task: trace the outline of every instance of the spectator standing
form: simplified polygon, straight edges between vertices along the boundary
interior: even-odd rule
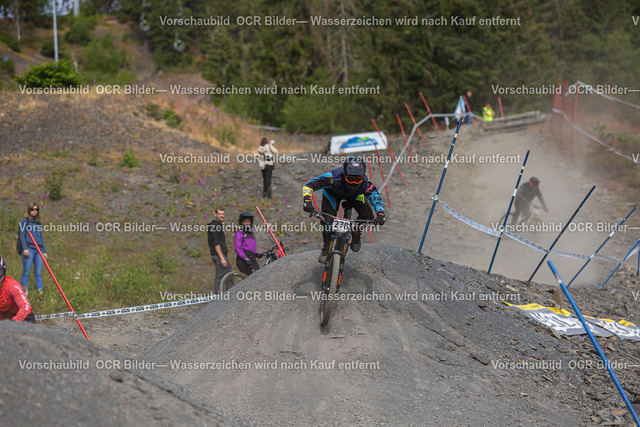
[[[260,268],[257,262],[257,243],[252,228],[254,215],[250,212],[241,212],[239,216],[239,229],[236,231],[234,241],[234,248],[237,254],[236,263],[237,266],[240,271],[248,276]]]
[[[486,121],[493,121],[494,119],[495,113],[492,109],[490,104],[487,102],[485,106],[484,108],[483,106],[483,120]]]
[[[23,272],[21,282],[24,291],[28,296],[28,279],[33,265],[36,286],[38,293],[41,295],[43,291],[42,272],[43,261],[28,233],[32,234],[45,259],[47,259],[47,254],[44,242],[42,226],[40,222],[40,213],[38,203],[32,202],[27,208],[25,215],[20,224],[19,231],[19,236],[23,251],[22,255],[23,267]]]
[[[259,156],[259,166],[262,172],[263,180],[263,198],[271,198],[271,192],[272,176],[275,165],[276,156],[278,152],[275,146],[275,140],[268,141],[267,138],[263,137],[258,148]]]
[[[207,231],[209,248],[215,268],[214,292],[219,294],[221,280],[224,275],[232,271],[227,255],[228,252],[226,242],[223,225],[225,216],[225,207],[220,206],[215,209],[214,216],[216,217],[208,224]]]

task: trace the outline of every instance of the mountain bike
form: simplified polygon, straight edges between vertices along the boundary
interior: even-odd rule
[[[223,276],[220,283],[220,293],[223,293],[228,290],[242,280],[248,276],[244,273],[232,271]],[[265,261],[263,263],[262,267],[264,267],[271,263],[275,261],[279,258],[278,250],[278,246],[274,245],[273,247],[266,251],[255,255],[259,258],[266,257]],[[280,241],[280,245],[284,253],[285,248],[284,244]]]
[[[530,206],[530,211],[528,216],[521,216],[521,217],[517,224],[513,225],[508,222],[513,220],[513,216],[515,212],[509,212],[509,221],[507,221],[507,231],[509,228],[509,226],[516,227],[524,225],[533,232],[534,232],[542,225],[543,221],[540,215],[541,207],[532,203]],[[498,224],[500,227],[504,223],[505,215],[503,214],[499,220]]]
[[[355,227],[373,223],[373,220],[354,220],[350,219],[351,208],[343,206],[345,214],[344,217],[338,217],[326,213],[315,211],[310,214],[320,219],[327,218],[332,218],[331,226],[332,232],[332,236],[322,279],[322,287],[321,302],[319,310],[321,321],[321,326],[325,326],[329,321],[333,308],[342,280],[345,258],[348,251],[351,237]]]

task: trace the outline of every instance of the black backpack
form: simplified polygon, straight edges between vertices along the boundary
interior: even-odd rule
[[[22,256],[25,248],[22,247],[20,236],[21,226],[19,226],[16,244],[16,250],[18,255]],[[25,229],[27,227],[30,221],[27,218],[27,224],[26,222]]]
[[[18,234],[16,244],[16,250],[18,254],[18,255],[22,256],[23,252],[23,250],[20,237],[20,229],[19,227]]]

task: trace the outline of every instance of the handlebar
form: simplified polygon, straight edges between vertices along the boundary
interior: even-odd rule
[[[262,257],[270,253],[274,253],[278,251],[278,245],[274,245],[273,247],[266,251],[261,253],[257,254],[258,257]],[[281,242],[280,241],[280,245],[284,252],[284,250],[288,247]]]
[[[311,212],[309,216],[312,217],[322,218],[322,216],[325,216],[345,221],[349,221],[355,223],[367,224],[371,224],[375,221],[373,220],[349,219],[332,215],[327,213],[314,210],[315,211]]]

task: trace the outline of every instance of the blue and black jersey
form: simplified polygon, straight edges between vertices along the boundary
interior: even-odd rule
[[[339,167],[329,172],[311,179],[304,184],[303,189],[303,196],[310,196],[316,190],[322,189],[324,197],[331,202],[332,205],[336,210],[340,199],[362,196],[367,198],[377,214],[385,211],[385,207],[375,185],[365,175],[362,183],[353,189],[349,188],[344,181],[343,168]]]

